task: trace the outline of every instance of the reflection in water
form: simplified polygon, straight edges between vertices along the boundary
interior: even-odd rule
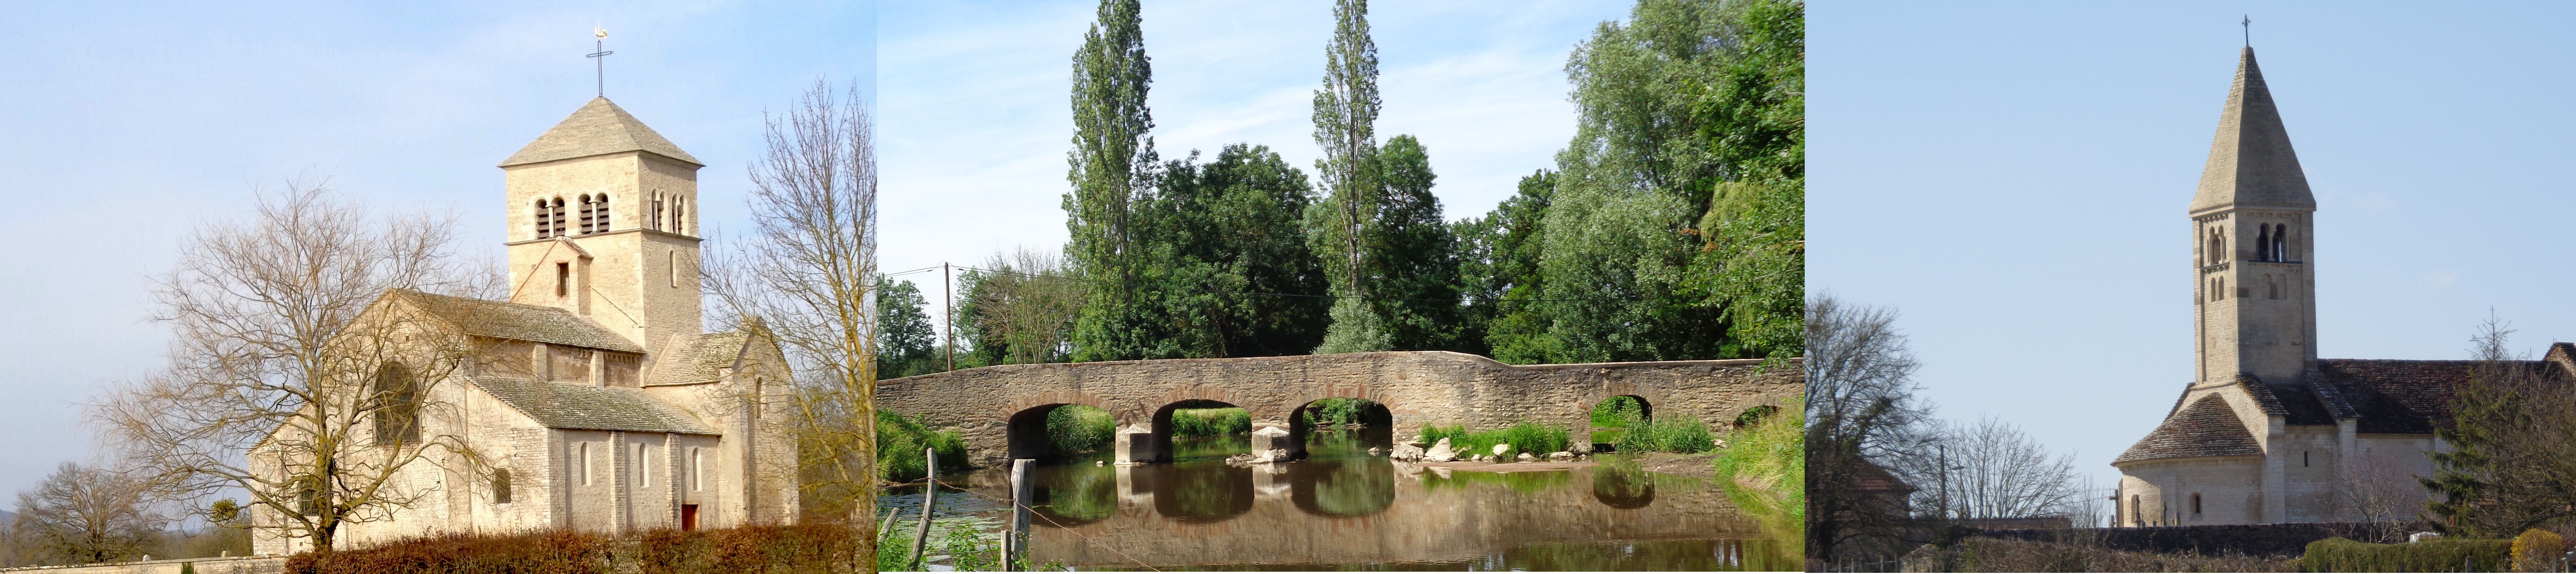
[[[1365,453],[1366,447],[1386,445],[1383,433],[1318,432],[1309,445],[1310,459],[1288,464],[1238,468],[1210,458],[1243,452],[1242,436],[1174,441],[1185,462],[1127,467],[1094,465],[1096,458],[1034,469],[1036,513],[1031,534],[1033,562],[1059,561],[1083,569],[1345,570],[1350,569],[1462,570],[1789,570],[1799,569],[1797,540],[1772,540],[1707,480],[1643,473],[1629,465],[1605,464],[1587,469],[1506,473],[1455,471],[1399,463]],[[1005,473],[988,469],[973,476],[974,490],[996,495],[1006,492]]]

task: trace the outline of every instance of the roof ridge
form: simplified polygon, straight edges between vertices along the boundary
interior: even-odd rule
[[[500,164],[505,167],[633,151],[647,152],[700,167],[702,163],[602,95],[591,100]]]

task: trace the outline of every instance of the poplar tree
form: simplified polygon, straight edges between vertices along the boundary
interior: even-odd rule
[[[1331,322],[1323,343],[1314,351],[1318,354],[1391,350],[1394,346],[1378,315],[1369,305],[1370,292],[1365,278],[1370,266],[1368,255],[1381,193],[1373,125],[1382,104],[1375,84],[1378,73],[1376,50],[1366,22],[1367,0],[1337,0],[1334,10],[1336,25],[1333,39],[1328,46],[1323,88],[1316,92],[1313,102],[1314,139],[1324,152],[1316,167],[1328,196],[1309,212],[1309,240],[1323,260],[1335,298],[1329,312]]]
[[[1131,348],[1132,299],[1137,263],[1131,207],[1150,184],[1156,157],[1150,132],[1154,124],[1146,102],[1151,80],[1151,66],[1142,44],[1139,0],[1102,0],[1083,44],[1072,59],[1071,105],[1075,127],[1072,150],[1068,154],[1070,191],[1063,198],[1071,238],[1067,250],[1068,262],[1088,285],[1088,302],[1075,329],[1075,360],[1122,360],[1117,350]]]

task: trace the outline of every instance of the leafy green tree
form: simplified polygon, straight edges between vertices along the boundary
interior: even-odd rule
[[[878,323],[878,369],[880,378],[895,378],[940,371],[945,365],[939,360],[938,333],[925,313],[926,299],[911,281],[891,282],[881,278],[876,282]]]
[[[1337,0],[1334,10],[1336,24],[1333,38],[1328,47],[1326,73],[1313,101],[1314,139],[1324,153],[1316,168],[1328,195],[1308,213],[1310,239],[1321,256],[1335,297],[1329,312],[1332,321],[1323,343],[1315,350],[1317,354],[1390,350],[1395,345],[1369,301],[1373,294],[1366,279],[1382,189],[1378,176],[1378,152],[1373,126],[1382,106],[1377,87],[1378,61],[1366,18],[1367,0]]]
[[[1137,272],[1133,205],[1149,187],[1157,159],[1150,134],[1153,124],[1146,98],[1151,84],[1151,65],[1142,45],[1141,10],[1138,0],[1102,0],[1083,44],[1073,58],[1071,105],[1075,127],[1068,177],[1073,189],[1063,199],[1071,238],[1066,250],[1071,265],[1088,286],[1088,300],[1075,331],[1075,360],[1129,359],[1104,352],[1134,347],[1132,325],[1138,314],[1129,309]]]
[[[1550,353],[1546,309],[1531,301],[1541,297],[1543,283],[1540,268],[1540,233],[1557,178],[1553,171],[1540,170],[1520,180],[1516,193],[1485,216],[1463,220],[1453,225],[1458,244],[1463,293],[1458,350],[1492,357],[1501,361],[1518,364],[1546,362]]]
[[[1314,195],[1304,174],[1265,146],[1237,144],[1225,146],[1211,163],[1197,163],[1197,155],[1165,164],[1155,194],[1145,205],[1145,246],[1150,258],[1139,290],[1151,294],[1136,306],[1160,319],[1150,344],[1119,350],[1113,354],[1142,358],[1260,356],[1302,354],[1320,344],[1325,326],[1325,282],[1321,265],[1304,239],[1301,219]]]
[[[1577,136],[1559,156],[1560,177],[1543,224],[1541,308],[1550,342],[1517,341],[1521,359],[1535,353],[1552,362],[1794,356],[1802,352],[1797,320],[1803,304],[1802,3],[1773,0],[1641,0],[1625,23],[1606,23],[1576,51],[1568,65],[1579,115]]]
[[[1373,224],[1379,231],[1370,238],[1371,251],[1364,280],[1373,285],[1374,306],[1394,350],[1454,350],[1458,348],[1461,291],[1456,240],[1431,189],[1435,179],[1424,147],[1412,135],[1399,135],[1389,139],[1376,158],[1384,187]]]
[[[1078,279],[1053,255],[1023,249],[1009,254],[996,254],[978,267],[960,275],[963,296],[958,309],[960,336],[969,344],[959,358],[959,367],[1072,361],[1075,322],[1082,314],[1090,284]]]

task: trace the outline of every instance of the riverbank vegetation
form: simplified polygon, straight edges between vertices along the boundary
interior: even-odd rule
[[[1319,400],[1298,413],[1311,427],[1322,429],[1347,428],[1357,428],[1364,425],[1364,415],[1372,406],[1380,406],[1375,402],[1364,399],[1336,397]]]
[[[2143,552],[2116,550],[2091,542],[2048,542],[1979,537],[1970,537],[1947,547],[1924,545],[1902,557],[1903,571],[1922,572],[2302,572],[2299,561],[2280,557],[2269,558],[2243,555],[2207,556],[2191,552]],[[1810,560],[1809,569],[1851,567],[1847,571],[1894,571],[1895,564],[1850,562],[1822,562]]]
[[[879,411],[877,415],[878,465],[884,479],[901,482],[923,479],[927,470],[925,451],[936,449],[941,468],[947,470],[963,470],[967,464],[963,439],[955,430],[933,430],[918,418],[907,418],[897,413]]]
[[[1447,427],[1425,426],[1419,435],[1421,441],[1435,444],[1443,438],[1449,439],[1453,449],[1463,457],[1474,455],[1494,455],[1493,448],[1497,445],[1510,445],[1500,457],[1511,458],[1520,453],[1529,453],[1543,457],[1549,454],[1566,450],[1570,442],[1570,431],[1563,427],[1555,427],[1523,422],[1503,429],[1472,432],[1462,426]]]
[[[1249,435],[1252,430],[1248,412],[1241,408],[1227,407],[1223,408],[1175,409],[1171,414],[1171,431],[1174,437],[1207,437]]]
[[[1113,448],[1116,422],[1113,416],[1105,410],[1085,405],[1064,405],[1051,410],[1046,417],[1047,433],[1054,453],[1067,456],[1100,453]]]
[[[1805,492],[1805,451],[1803,443],[1803,407],[1801,399],[1792,398],[1787,409],[1768,409],[1769,416],[1755,417],[1730,433],[1713,463],[1716,478],[1731,490],[1743,489],[1758,493],[1754,498],[1773,511],[1794,519],[1796,523],[1803,524],[1806,507]]]

